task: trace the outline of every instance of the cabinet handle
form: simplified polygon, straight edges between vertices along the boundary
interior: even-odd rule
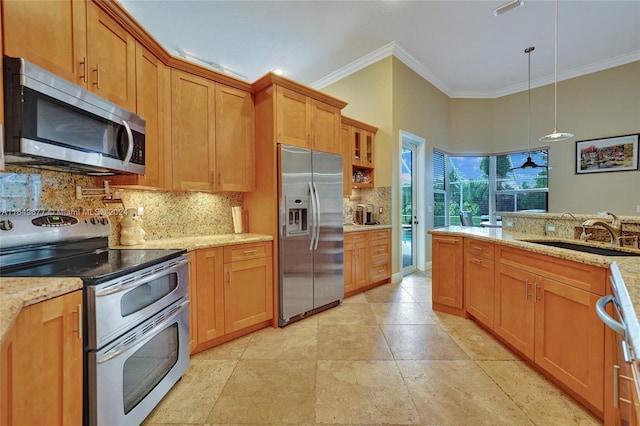
[[[613,368],[613,404],[615,408],[619,408],[619,371],[620,367],[618,365],[614,365]]]
[[[535,301],[536,303],[541,300],[541,296],[539,295],[538,290],[540,289],[540,285],[536,282],[535,283]]]
[[[212,186],[213,185],[215,185],[215,172],[212,172],[210,178]]]
[[[231,271],[228,271],[227,276],[227,282],[230,286],[231,282]]]
[[[252,249],[254,250],[247,250],[243,251],[243,254],[247,255],[256,253],[257,251],[257,249]]]
[[[385,272],[385,270],[386,269],[382,268],[377,271],[380,273]]]
[[[222,183],[221,173],[218,173],[218,185],[221,185]]]
[[[78,304],[76,309],[78,310],[74,311],[77,315],[77,329],[76,329],[72,331],[77,331],[78,337],[80,339],[82,339],[82,316],[83,318],[82,311],[82,304]]]
[[[483,251],[484,249],[483,247],[474,245],[473,247],[472,245],[472,249],[480,251]]]
[[[474,258],[473,259],[472,257],[471,262],[477,264],[482,264],[482,261],[478,259]]]
[[[87,80],[87,64],[86,55],[80,63],[81,67],[82,65],[82,74],[83,75],[79,76],[86,84]]]
[[[380,248],[376,251],[380,252],[384,252],[386,250],[382,248]]]
[[[100,89],[100,72],[99,63],[98,65],[97,63],[96,68],[94,71],[96,72],[96,82],[92,83],[97,86],[98,89]]]
[[[525,299],[528,299],[531,294],[529,292],[529,286],[530,284],[527,278],[525,281]]]

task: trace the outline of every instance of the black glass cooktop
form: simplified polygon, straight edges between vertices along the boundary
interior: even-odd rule
[[[18,266],[8,267],[3,266],[1,273],[3,276],[20,277],[81,277],[87,285],[95,284],[119,277],[163,262],[178,257],[187,250],[157,249],[152,250],[146,249],[98,249],[90,253],[69,256],[47,261],[35,261],[29,264],[22,264]]]

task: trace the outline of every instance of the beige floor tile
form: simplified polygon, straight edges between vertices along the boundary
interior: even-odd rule
[[[533,370],[522,361],[481,361],[477,363],[519,407],[524,412],[528,415],[535,424],[542,425],[600,425],[601,421],[595,417],[543,377]]]
[[[530,422],[525,414],[473,361],[456,360],[452,361],[396,361],[419,413],[423,424],[454,425],[526,425]]]
[[[318,361],[317,376],[317,383],[316,422],[324,424],[419,424],[420,420],[418,414],[396,365],[393,361]]]
[[[251,338],[242,355],[242,359],[280,359],[303,360],[316,360],[317,334],[317,327],[312,327],[303,325],[298,322],[289,325],[283,328],[266,328],[252,334]]]
[[[218,399],[207,420],[209,423],[274,424],[310,424],[314,422],[316,367],[315,361],[269,360],[240,360]]]
[[[379,324],[437,324],[437,320],[427,311],[423,307],[416,303],[371,303],[370,306]]]
[[[442,360],[469,359],[468,355],[450,338],[440,326],[436,325],[381,325],[381,328],[396,360]]]
[[[341,325],[334,325],[330,326],[320,326],[318,333],[318,359],[327,360],[392,360],[393,357],[379,326]]]
[[[518,360],[519,358],[511,351],[478,325],[472,320],[466,320],[461,323],[456,322],[443,326],[450,337],[468,354],[471,359],[478,360]]]
[[[364,294],[365,293],[360,293],[353,296],[344,299],[342,303],[368,303],[368,302]]]
[[[201,424],[205,422],[217,399],[235,368],[238,361],[230,360],[213,360],[198,358],[193,358],[187,371],[180,380],[147,418],[145,425],[172,423],[192,423]]]
[[[197,354],[192,357],[192,359],[225,359],[236,360],[240,359],[247,345],[251,339],[251,334],[240,338],[220,345]]]
[[[386,303],[415,302],[415,301],[400,284],[388,283],[390,284],[385,284],[370,290],[364,293],[366,298],[369,303]]]
[[[318,323],[320,326],[325,325],[339,324],[348,325],[377,325],[376,319],[368,303],[347,303],[323,312],[317,315]]]

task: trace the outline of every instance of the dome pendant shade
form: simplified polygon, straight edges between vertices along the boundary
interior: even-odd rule
[[[544,142],[552,142],[564,140],[571,138],[575,135],[569,132],[560,132],[557,128],[557,76],[558,36],[558,0],[556,0],[555,9],[555,25],[554,48],[554,129],[553,133],[547,135],[539,138],[539,141]]]
[[[523,169],[526,168],[533,168],[544,167],[538,165],[532,160],[531,156],[528,156],[526,160],[519,168]]]

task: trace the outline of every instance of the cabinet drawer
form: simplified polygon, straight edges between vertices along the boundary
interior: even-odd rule
[[[388,262],[390,255],[390,243],[388,239],[381,240],[369,241],[370,253],[372,264],[376,263],[377,261],[381,261]]]
[[[369,269],[369,282],[373,283],[387,279],[391,277],[390,270],[390,261],[385,262],[377,265],[373,262]]]
[[[605,295],[607,270],[604,268],[558,258],[551,256],[499,245],[495,248],[496,260],[503,264],[509,265],[524,270],[594,293],[601,295]]]
[[[379,239],[387,239],[391,237],[391,229],[382,229],[378,230],[368,231],[370,240]]]
[[[361,242],[363,241],[367,241],[368,239],[368,233],[365,231],[361,231],[357,232],[354,232],[344,233],[344,244]]]
[[[494,259],[494,244],[490,242],[480,240],[471,238],[464,238],[464,251],[467,253],[471,253],[477,256],[481,256],[490,259]]]
[[[228,246],[224,246],[224,263],[229,263],[237,261],[253,259],[272,256],[272,246],[270,242],[268,243],[257,243]]]

